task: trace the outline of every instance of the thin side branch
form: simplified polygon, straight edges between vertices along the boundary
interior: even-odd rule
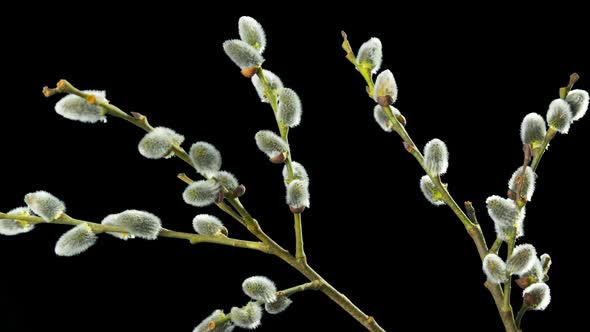
[[[261,242],[248,241],[221,236],[207,236],[198,234],[174,231],[166,229],[162,229],[157,237],[171,238],[188,240],[191,244],[206,243],[211,243],[260,251],[266,253],[270,253],[269,247]],[[59,218],[51,222],[45,222],[42,218],[34,216],[12,215],[0,213],[0,219],[9,219],[25,221],[30,224],[45,224],[52,225],[56,224],[73,226],[86,223],[90,226],[94,234],[98,234],[107,232],[112,233],[124,233],[128,235],[129,231],[121,227],[101,224],[73,218],[65,214]]]

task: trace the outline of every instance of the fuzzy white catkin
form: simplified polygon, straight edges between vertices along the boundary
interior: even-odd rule
[[[239,186],[239,183],[237,179],[232,173],[225,171],[218,171],[214,176],[214,177],[218,182],[218,183],[224,187],[229,191],[232,192]]]
[[[375,120],[382,129],[387,132],[391,132],[392,130],[392,125],[393,125],[390,120],[387,116],[382,106],[378,105],[376,105],[374,109],[374,116]],[[394,116],[397,117],[401,115],[400,111],[391,105],[390,108]]]
[[[424,175],[420,180],[420,188],[425,198],[431,203],[436,206],[444,205],[446,203],[440,199],[441,197],[436,187],[428,175]]]
[[[521,131],[520,131],[522,143],[525,144],[539,145],[543,142],[546,135],[546,126],[545,121],[542,116],[536,113],[528,113],[523,119],[521,126]]]
[[[588,107],[590,98],[588,92],[584,90],[577,89],[575,90],[571,90],[566,97],[565,100],[570,106],[571,111],[573,116],[573,121],[576,121],[580,119],[586,114]]]
[[[520,211],[513,200],[504,198],[496,195],[494,195],[487,198],[486,202],[489,215],[494,222],[497,237],[505,241],[515,225],[517,226],[516,235],[516,239],[524,235],[524,231],[523,224],[526,213],[526,209],[523,207]]]
[[[165,127],[157,127],[145,135],[140,141],[138,145],[138,149],[141,155],[150,159],[158,159],[171,156],[171,152],[174,144],[179,145],[184,141],[184,136],[177,133],[173,130]]]
[[[240,39],[245,42],[252,46],[256,49],[261,53],[263,53],[266,47],[266,35],[260,23],[253,18],[248,16],[243,16],[239,19],[238,23]]]
[[[298,162],[294,161],[291,162],[291,163],[293,171],[293,176],[295,180],[300,180],[309,183],[309,177],[307,172],[303,165]],[[286,186],[288,186],[287,180],[288,178],[288,169],[286,164],[283,168],[282,173],[283,178]]]
[[[159,233],[162,228],[160,218],[149,212],[137,210],[127,210],[118,214],[110,215],[103,219],[102,224],[116,226],[124,228],[129,231],[129,234],[133,236],[149,240],[155,240],[158,236]],[[123,239],[127,238],[126,234],[114,233],[108,233],[110,234]]]
[[[538,260],[536,250],[531,244],[522,244],[515,247],[511,256],[507,261],[507,268],[510,273],[519,275],[524,273],[532,269],[534,264]]]
[[[27,194],[24,199],[25,202],[32,212],[41,217],[45,222],[50,222],[60,217],[65,211],[65,204],[60,200],[51,194],[45,191],[39,191]]]
[[[375,101],[378,101],[378,97],[383,96],[389,96],[392,98],[392,102],[396,101],[398,93],[398,89],[397,84],[393,75],[390,70],[385,70],[378,75],[374,87],[374,93],[373,97]]]
[[[487,198],[486,201],[488,212],[491,218],[494,222],[498,224],[510,226],[522,220],[522,211],[520,211],[513,200],[505,198],[495,195],[494,195]]]
[[[297,208],[305,207],[308,208],[310,207],[310,198],[308,185],[308,181],[295,180],[290,182],[287,188],[286,202],[290,207]]]
[[[381,41],[377,38],[373,37],[366,42],[361,45],[357,54],[357,64],[361,66],[369,69],[373,74],[377,72],[381,67],[383,54],[382,51],[382,45]]]
[[[215,236],[220,234],[224,227],[221,221],[216,217],[211,215],[205,214],[201,214],[194,217],[193,222],[193,227],[195,231],[199,234],[209,236]]]
[[[29,225],[26,221],[22,221],[10,219],[0,219],[0,235],[11,236],[26,233],[34,229],[34,225],[30,224]],[[7,214],[11,215],[30,216],[28,207],[20,207],[10,210]]]
[[[523,297],[527,297],[528,294],[531,299],[531,303],[529,304],[533,310],[537,310],[541,311],[547,308],[550,303],[551,299],[550,290],[549,286],[544,283],[540,282],[531,285],[523,291]]]
[[[519,278],[528,277],[532,278],[533,282],[539,282],[543,281],[544,274],[542,265],[539,259],[535,258],[532,266],[529,270],[524,272],[521,274],[519,274]]]
[[[197,326],[195,328],[192,332],[230,332],[234,330],[235,326],[230,322],[232,321],[227,321],[223,323],[219,323],[225,316],[222,310],[216,310],[210,315],[206,318]],[[213,329],[211,329],[211,323],[212,321],[216,322]]]
[[[510,179],[508,183],[509,189],[516,193],[519,186],[516,180],[520,178],[522,182],[522,190],[519,194],[523,194],[525,199],[530,202],[535,189],[535,184],[536,176],[531,167],[527,166],[524,177],[522,176],[523,172],[523,167],[521,166],[514,172]]]
[[[261,307],[259,303],[253,302],[249,302],[247,305],[241,308],[235,307],[232,308],[230,313],[231,317],[231,321],[237,326],[246,329],[253,329],[257,328],[260,324],[263,312]]]
[[[75,256],[85,251],[96,243],[97,237],[87,223],[83,223],[76,226],[62,235],[57,242],[55,248],[55,253],[59,256]]]
[[[256,67],[263,63],[264,59],[259,51],[249,44],[241,40],[233,39],[235,40],[228,40],[223,43],[223,47],[225,52],[228,56],[236,65],[242,69],[247,68]]]
[[[424,162],[427,169],[436,176],[445,174],[448,168],[449,153],[447,147],[445,143],[439,139],[434,138],[425,145],[424,150]]]
[[[114,226],[121,227],[121,226],[118,221],[119,214],[110,214],[105,217],[101,222],[101,224],[110,226]],[[111,232],[107,232],[107,234],[111,235],[117,238],[124,240],[132,239],[136,237],[135,236],[129,232],[127,233]]]
[[[289,88],[283,88],[280,92],[278,98],[279,100],[277,116],[280,122],[285,125],[292,128],[297,126],[301,123],[302,107],[301,100],[295,91]]]
[[[280,93],[280,90],[284,87],[282,81],[277,75],[272,72],[268,70],[264,69],[263,74],[271,92],[272,93],[276,94]],[[265,91],[264,86],[258,75],[253,75],[251,79],[254,86],[262,102],[270,103]]]
[[[270,158],[276,157],[276,156],[289,150],[289,146],[281,137],[277,135],[273,132],[269,130],[261,130],[256,133],[255,138],[256,143],[259,149],[263,152]]]
[[[292,300],[286,296],[280,295],[279,297],[278,295],[276,300],[272,302],[265,303],[265,310],[270,314],[278,314],[284,311],[292,304]]]
[[[573,115],[570,108],[569,104],[565,101],[561,99],[554,99],[550,104],[547,114],[547,123],[552,127],[559,132],[563,134],[567,134],[569,130],[571,124],[573,120]]]
[[[217,149],[216,147],[211,144],[206,142],[201,141],[193,144],[190,149],[189,154],[191,160],[195,168],[199,173],[208,178],[213,176],[220,170],[222,163],[221,153]]]
[[[218,196],[220,189],[219,184],[214,181],[210,180],[200,180],[194,182],[187,186],[183,193],[183,198],[185,203],[198,207],[202,207],[207,206],[215,202]]]
[[[276,299],[276,294],[277,290],[275,285],[273,281],[266,277],[262,276],[255,276],[247,278],[243,281],[242,288],[244,293],[253,299],[262,301],[266,303],[270,302],[274,302]]]
[[[502,259],[498,255],[494,254],[488,254],[484,259],[482,264],[484,273],[486,274],[488,281],[494,284],[498,284],[503,283],[507,281],[506,272],[506,265]]]
[[[106,122],[106,111],[101,107],[96,104],[90,104],[83,98],[72,94],[68,94],[58,101],[55,106],[56,113],[68,119],[89,123],[95,123],[99,121]],[[84,93],[94,95],[98,101],[106,101],[106,91],[85,90]]]

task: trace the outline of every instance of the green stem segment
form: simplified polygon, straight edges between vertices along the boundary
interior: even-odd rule
[[[529,309],[529,306],[523,303],[517,314],[516,321],[517,326],[520,328],[522,320],[522,319],[526,313]]]
[[[489,253],[498,254],[499,251],[503,242],[503,240],[499,238],[497,238],[493,244],[489,251]]]
[[[510,302],[511,296],[512,274],[508,271],[506,272],[507,280],[504,285],[504,293],[503,310],[512,312],[511,301]],[[510,234],[507,240],[507,258],[509,259],[512,255],[515,246],[517,226],[516,224],[512,229]]]
[[[531,166],[532,169],[535,173],[543,156],[547,149],[549,144],[553,138],[554,138],[557,133],[557,132],[554,127],[549,127],[549,128],[546,135],[544,140],[541,146],[537,148],[533,151],[533,160]]]

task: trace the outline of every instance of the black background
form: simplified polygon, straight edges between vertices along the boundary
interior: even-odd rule
[[[215,144],[223,154],[224,168],[234,173],[249,189],[242,201],[275,241],[293,249],[292,218],[285,205],[279,165],[272,165],[256,148],[253,137],[258,129],[276,129],[269,106],[259,102],[253,87],[223,53],[221,42],[236,37],[239,15],[253,15],[265,26],[268,38],[265,67],[277,73],[304,100],[303,124],[290,132],[293,155],[310,171],[312,207],[303,214],[306,246],[310,264],[389,331],[426,329],[433,324],[439,329],[462,331],[500,331],[502,326],[491,297],[482,285],[484,279],[474,245],[448,207],[432,207],[417,189],[422,170],[403,149],[398,137],[381,131],[372,118],[373,102],[365,96],[363,80],[342,55],[340,30],[346,30],[355,49],[372,35],[380,38],[384,46],[384,69],[392,69],[401,90],[396,105],[408,119],[407,129],[420,147],[435,136],[445,141],[450,149],[450,169],[444,179],[458,202],[473,200],[489,243],[493,241],[493,228],[484,206],[486,196],[505,193],[508,177],[521,164],[520,121],[529,111],[543,114],[573,71],[581,73],[579,88],[590,89],[586,28],[574,7],[541,14],[525,10],[464,7],[359,10],[353,15],[342,15],[339,8],[323,13],[311,10],[290,12],[288,3],[268,15],[259,10],[137,8],[131,11],[76,8],[74,12],[58,14],[48,11],[43,19],[26,18],[13,25],[5,24],[0,143],[3,151],[0,211],[23,205],[22,198],[27,192],[44,189],[65,200],[70,216],[97,222],[108,214],[131,208],[148,210],[160,216],[166,228],[190,232],[193,215],[209,212],[223,218],[234,238],[250,238],[249,234],[214,207],[197,209],[181,202],[182,183],[175,174],[191,170],[179,160],[145,160],[136,150],[142,132],[113,117],[105,124],[84,124],[59,117],[52,111],[57,98],[43,98],[40,88],[66,78],[80,89],[105,89],[109,100],[123,109],[146,114],[152,124],[173,128],[186,136],[185,147],[201,139]],[[0,309],[0,331],[79,330],[134,331],[189,331],[215,308],[229,309],[248,301],[239,288],[244,277],[261,274],[273,278],[281,289],[306,281],[282,261],[256,252],[206,244],[193,246],[178,240],[128,241],[102,236],[97,245],[79,257],[61,258],[52,253],[56,239],[68,228],[43,225],[22,236],[0,238]],[[588,295],[580,265],[584,262],[588,227],[585,214],[587,179],[584,153],[590,136],[588,118],[573,124],[569,135],[557,135],[538,170],[538,188],[527,212],[525,241],[534,244],[540,253],[549,252],[554,260],[550,283],[554,300],[545,312],[526,314],[523,328],[532,332],[586,326],[583,304]],[[361,327],[319,292],[295,295],[293,306],[281,316],[266,316],[259,331],[363,331]],[[514,291],[514,304],[519,307],[520,290]]]

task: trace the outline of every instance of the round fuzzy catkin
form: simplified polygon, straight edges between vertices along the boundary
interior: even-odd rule
[[[435,175],[441,175],[445,174],[448,168],[449,153],[446,144],[442,140],[434,138],[425,145],[424,150],[424,163],[427,169]]]
[[[358,51],[356,59],[359,66],[369,69],[370,72],[374,74],[381,68],[383,54],[382,49],[382,45],[381,41],[377,38],[373,37],[366,42],[362,44]]]
[[[0,235],[11,236],[29,232],[35,228],[35,226],[24,221],[17,220],[11,219],[0,219]],[[30,216],[28,207],[18,207],[7,212],[7,214],[11,215],[26,216]]]
[[[245,42],[252,46],[256,49],[261,53],[263,53],[266,47],[266,35],[260,23],[253,18],[248,16],[243,16],[239,18],[238,24],[240,39]]]
[[[162,227],[160,218],[149,212],[137,210],[127,210],[118,214],[107,216],[102,223],[106,225],[111,225],[125,228],[133,236],[149,240],[153,240],[157,238]]]
[[[201,141],[193,144],[190,149],[189,154],[191,160],[195,168],[199,173],[208,178],[215,175],[221,168],[222,162],[221,154],[216,147],[209,143]]]
[[[24,200],[32,212],[41,217],[45,222],[50,222],[60,217],[64,214],[66,208],[64,203],[56,197],[49,193],[45,191],[37,191],[26,195]]]
[[[528,113],[524,118],[521,124],[521,140],[523,144],[531,144],[534,146],[539,146],[544,141],[546,134],[546,126],[545,121],[542,116],[536,113]]]
[[[218,183],[212,180],[200,180],[194,182],[187,186],[183,193],[183,198],[186,203],[198,207],[202,207],[207,206],[215,202],[219,195],[220,187]]]
[[[193,222],[193,227],[195,231],[199,234],[209,236],[216,236],[220,234],[225,228],[220,220],[216,217],[211,215],[205,214],[201,214],[194,217]]]
[[[251,45],[246,42],[241,40],[234,39],[232,40],[228,40],[223,43],[223,48],[228,57],[239,67],[242,69],[256,67],[263,63],[264,59],[259,51]]]
[[[140,141],[138,145],[138,149],[141,155],[149,159],[158,159],[171,156],[171,153],[174,145],[179,145],[183,143],[185,137],[166,127],[157,127],[145,135]]]
[[[55,253],[59,256],[75,256],[85,251],[95,244],[97,240],[97,236],[93,233],[91,227],[86,223],[76,226],[62,235],[57,242],[55,248]]]
[[[244,293],[253,299],[262,301],[266,303],[269,302],[274,302],[276,299],[276,294],[277,290],[274,282],[266,277],[262,276],[254,276],[248,278],[243,282],[242,287]]]

